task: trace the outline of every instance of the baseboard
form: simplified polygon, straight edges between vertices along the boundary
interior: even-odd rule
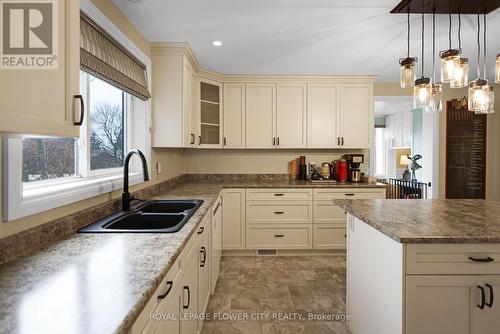
[[[276,250],[276,255],[257,255],[257,250],[223,250],[222,256],[279,256],[346,256],[346,250]]]

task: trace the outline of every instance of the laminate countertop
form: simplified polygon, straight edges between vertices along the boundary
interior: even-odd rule
[[[335,204],[359,219],[400,243],[500,243],[500,203],[481,200],[456,200],[452,199],[444,200],[366,200],[361,199],[357,200],[334,200]]]
[[[178,233],[171,234],[165,233],[97,233],[75,234],[32,254],[18,258],[0,267],[0,333],[66,333],[127,333],[138,316],[205,215],[223,187],[234,188],[301,188],[326,187],[333,188],[337,185],[327,184],[313,185],[306,181],[270,180],[257,180],[191,181],[169,189],[154,198],[159,199],[202,199],[204,203]],[[342,188],[385,187],[380,184],[354,184],[344,183],[337,186]]]

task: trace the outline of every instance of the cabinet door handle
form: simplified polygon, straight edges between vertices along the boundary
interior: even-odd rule
[[[84,103],[83,96],[79,94],[78,95],[74,95],[74,98],[80,100],[80,120],[74,123],[75,126],[80,126],[83,124],[85,111],[84,107]]]
[[[169,294],[171,290],[173,285],[173,281],[167,281],[167,283],[166,283],[168,287],[166,291],[163,293],[157,296],[159,297],[156,298],[160,299],[163,299]]]
[[[485,305],[485,290],[482,286],[478,285],[477,287],[480,289],[481,293],[481,304],[477,304],[477,307],[481,309],[482,310],[484,309]]]
[[[485,263],[493,262],[495,260],[489,256],[488,257],[482,258],[468,257],[468,259],[474,262],[478,262]]]
[[[277,137],[276,142],[277,142],[277,146],[281,145],[279,143],[279,137]]]
[[[225,136],[223,139],[223,145],[226,146],[227,145],[227,141]]]
[[[274,214],[279,215],[281,215],[285,213],[282,211],[275,211]]]
[[[276,137],[273,137],[272,144],[274,146],[276,146]]]
[[[493,306],[494,298],[494,293],[492,285],[491,285],[487,283],[484,285],[489,288],[490,295],[490,299],[488,303],[486,303],[484,304],[490,308]]]
[[[204,231],[204,227],[200,227],[200,230],[196,233],[198,234],[202,234]]]
[[[202,139],[201,135],[197,137],[199,138],[199,144],[197,145],[201,145],[201,137]]]
[[[344,137],[341,137],[341,146],[345,145],[344,144]]]
[[[191,137],[190,144],[193,145],[195,144],[195,135],[194,134],[190,134]]]
[[[284,234],[275,234],[274,237],[277,238],[283,238],[284,236]]]
[[[275,193],[274,196],[280,197],[285,195],[282,193]]]
[[[188,298],[187,305],[183,305],[183,309],[188,309],[190,305],[190,291],[189,286],[184,286],[183,289],[186,290],[187,290],[188,296]]]
[[[337,142],[338,142],[338,146],[340,146],[340,137],[336,138],[338,139]]]
[[[347,193],[343,195],[347,196],[355,196],[355,194],[353,193]]]
[[[200,267],[204,267],[206,262],[206,249],[205,247],[201,247],[200,253],[204,256],[203,257],[200,264]]]

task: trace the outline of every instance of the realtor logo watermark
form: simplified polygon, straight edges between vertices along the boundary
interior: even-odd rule
[[[58,69],[58,9],[57,11],[58,0],[0,0],[0,69]]]

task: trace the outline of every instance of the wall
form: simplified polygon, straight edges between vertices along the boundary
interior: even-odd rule
[[[117,191],[92,198],[58,208],[20,219],[15,221],[0,223],[0,238],[10,235],[57,218],[63,216],[67,215],[121,196],[121,191]],[[185,168],[182,149],[153,149],[151,159],[151,171],[152,169],[151,181],[131,187],[132,192],[184,173]],[[147,55],[150,55],[149,44],[110,0],[90,0]],[[3,193],[2,180],[0,177],[0,217],[2,217]],[[2,145],[1,137],[0,140],[0,170],[0,175],[2,175],[3,162]],[[160,162],[162,166],[162,171],[161,175],[157,175],[155,168],[156,162]]]
[[[315,161],[319,164],[337,159],[344,153],[364,153],[366,163],[362,165],[364,172],[368,165],[369,156],[368,151],[358,150],[258,150],[185,150],[184,156],[187,173],[240,173],[244,174],[257,173],[274,173],[279,174],[288,173],[288,163],[292,160],[297,158],[301,155],[305,155],[307,162]]]

